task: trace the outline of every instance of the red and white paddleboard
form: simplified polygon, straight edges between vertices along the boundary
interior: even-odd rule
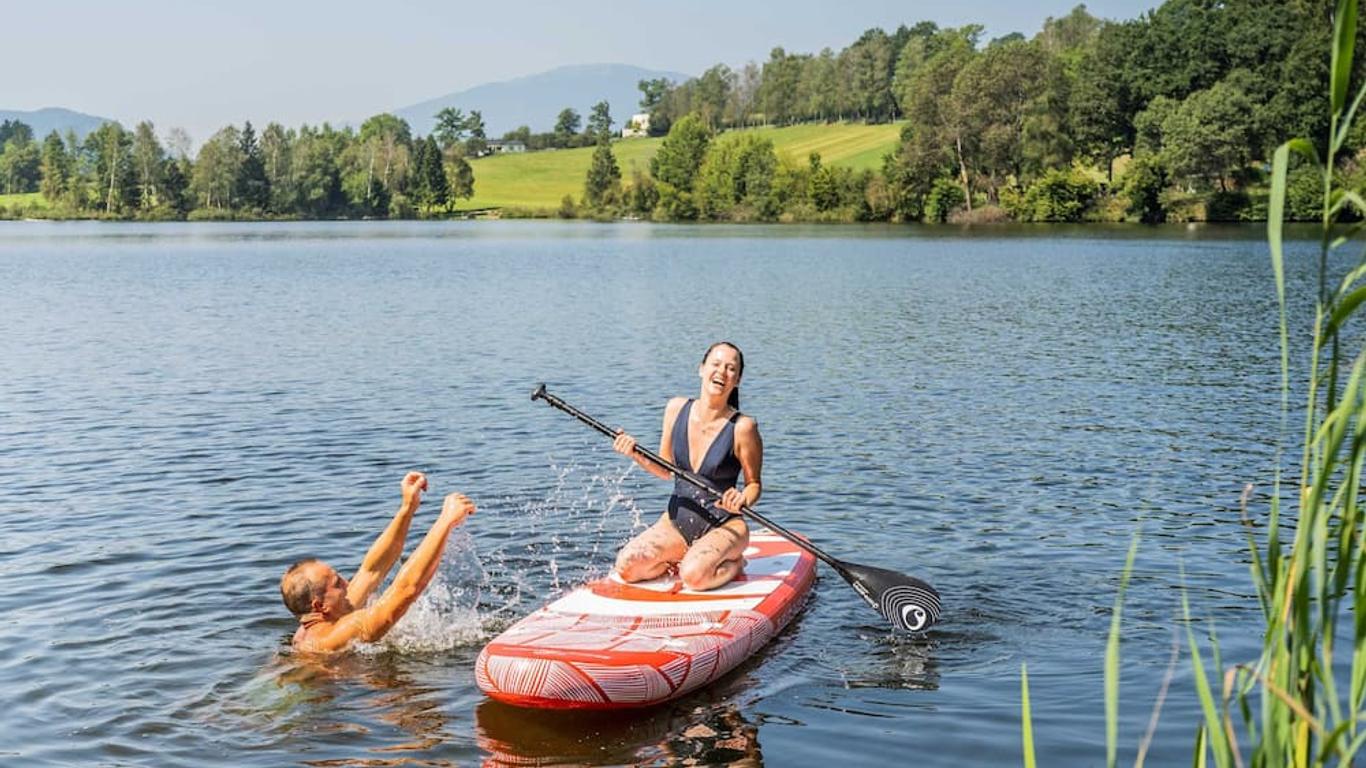
[[[674,575],[626,585],[616,575],[584,585],[514,624],[483,648],[476,663],[476,683],[490,697],[516,706],[561,709],[612,709],[648,706],[677,698],[726,674],[775,636],[800,609],[815,580],[815,557],[766,529],[753,532],[743,576],[715,590],[697,592],[683,588]]]

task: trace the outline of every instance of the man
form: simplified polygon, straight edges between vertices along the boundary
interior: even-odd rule
[[[388,589],[369,606],[366,601],[388,573],[401,554],[412,518],[427,487],[426,477],[420,472],[408,472],[401,482],[402,502],[394,518],[369,549],[360,568],[349,582],[328,565],[313,558],[298,561],[285,572],[280,587],[284,603],[298,618],[300,625],[293,638],[293,646],[301,651],[328,652],[342,650],[354,640],[374,643],[387,633],[422,592],[435,574],[450,531],[476,510],[474,504],[461,494],[453,493],[446,497],[441,513],[426,536],[401,569]]]

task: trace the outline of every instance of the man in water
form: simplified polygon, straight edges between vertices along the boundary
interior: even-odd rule
[[[349,582],[321,560],[310,558],[297,562],[284,573],[280,586],[284,603],[299,620],[300,625],[293,638],[293,646],[301,651],[328,652],[342,650],[354,640],[374,643],[387,633],[422,592],[435,574],[449,533],[476,509],[474,504],[458,492],[447,496],[440,515],[426,536],[401,569],[388,589],[373,603],[366,605],[367,599],[383,580],[401,554],[412,518],[427,487],[426,477],[421,472],[408,472],[401,482],[402,502],[393,519],[369,549],[359,569]]]

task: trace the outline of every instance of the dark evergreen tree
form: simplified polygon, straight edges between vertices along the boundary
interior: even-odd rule
[[[606,134],[601,134],[594,152],[585,182],[584,200],[588,207],[597,208],[617,203],[619,196],[621,173]]]
[[[241,208],[251,211],[268,212],[270,205],[270,184],[266,173],[263,155],[251,123],[247,120],[241,133],[239,146],[241,155],[241,164],[236,184],[235,200]]]

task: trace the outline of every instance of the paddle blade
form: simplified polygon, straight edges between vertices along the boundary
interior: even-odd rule
[[[926,630],[940,619],[941,612],[940,598],[936,590],[924,581],[885,569],[846,563],[842,563],[841,574],[866,601],[897,628],[906,631],[914,632]]]

